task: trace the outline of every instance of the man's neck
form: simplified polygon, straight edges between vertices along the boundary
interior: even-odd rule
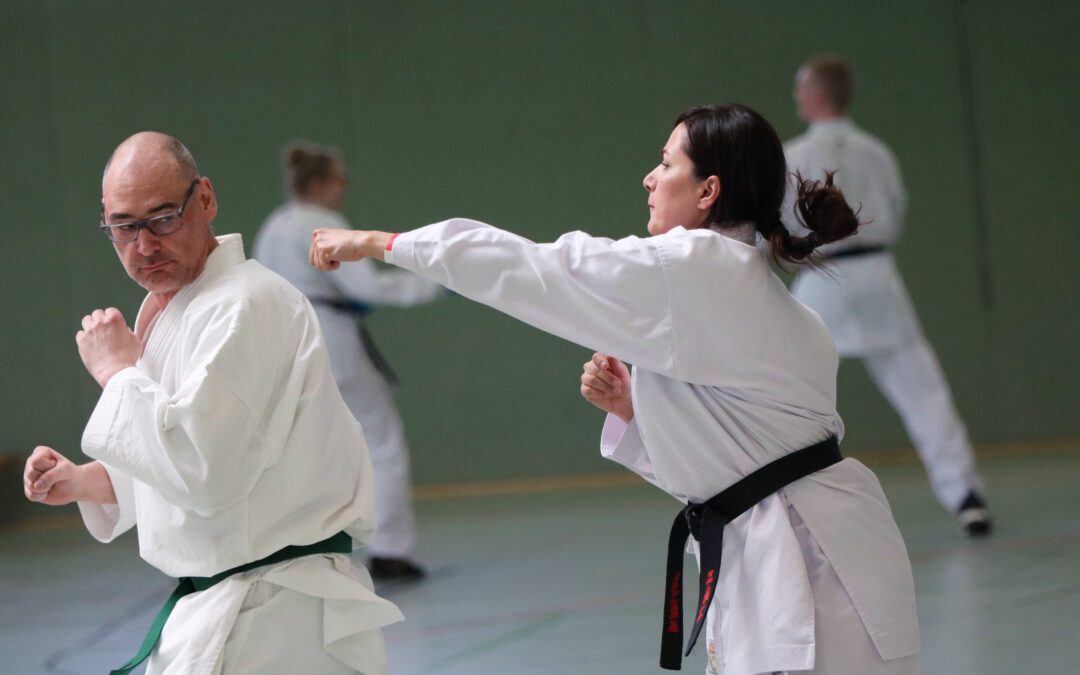
[[[839,112],[829,109],[830,110],[825,110],[813,115],[809,121],[810,124],[845,119],[847,116],[846,112]]]
[[[154,320],[164,309],[168,302],[176,293],[176,291],[168,293],[150,293],[147,299],[142,310],[137,317],[135,329],[136,336],[145,343]]]
[[[149,293],[144,304],[144,311],[141,312],[136,325],[136,333],[141,339],[149,328],[154,318],[163,311],[168,304],[184,286],[194,282],[203,272],[211,254],[220,244],[217,238],[211,235],[206,255],[194,278],[186,284],[168,291]]]
[[[155,303],[156,307],[155,308],[159,311],[165,308],[165,307],[178,292],[179,288],[175,290],[163,293],[153,293],[149,294],[149,300]]]

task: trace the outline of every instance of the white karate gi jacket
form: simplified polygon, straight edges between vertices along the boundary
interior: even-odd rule
[[[344,530],[362,545],[371,538],[374,484],[360,426],[349,413],[333,381],[325,347],[311,305],[295,288],[254,261],[245,261],[240,235],[225,235],[211,253],[200,276],[177,293],[151,324],[138,365],[119,371],[106,385],[83,434],[82,451],[105,464],[117,498],[117,505],[79,504],[85,523],[94,537],[106,543],[136,524],[141,557],[169,576],[209,576],[264,557],[286,546],[311,544]],[[321,635],[326,651],[364,673],[384,673],[385,660],[378,628],[403,619],[396,606],[374,595],[366,570],[353,568],[346,554],[309,556],[249,571],[179,600],[161,640],[182,646],[165,666],[169,672],[209,673],[219,659],[243,600],[253,584],[261,579],[324,600],[324,626],[297,626],[298,639]]]
[[[609,414],[602,436],[602,452],[681,500],[703,502],[766,463],[844,430],[835,409],[836,352],[825,327],[815,314],[794,300],[756,249],[708,230],[675,229],[662,236],[613,241],[574,232],[550,244],[535,244],[523,238],[473,221],[455,219],[398,235],[386,259],[553,334],[633,364],[632,383],[635,416],[629,425]],[[788,504],[796,510],[840,577],[881,657],[891,660],[920,651],[911,571],[904,544],[875,476],[855,459],[847,459],[770,496],[728,525],[724,535],[723,564],[711,615],[725,675],[807,669],[814,663],[814,604],[803,558],[788,515]],[[663,559],[668,532],[657,532],[655,554]]]
[[[921,338],[921,330],[909,296],[889,251],[836,259],[825,269],[803,268],[792,285],[793,295],[820,315],[830,330],[841,356],[861,356],[910,344]],[[860,221],[867,222],[851,237],[822,246],[819,250],[826,255],[855,247],[892,246],[900,235],[907,200],[896,160],[886,145],[845,118],[812,123],[805,133],[789,141],[785,146],[789,171],[800,171],[802,178],[824,180],[826,170],[835,170],[834,182],[842,189],[849,204],[860,211]],[[793,202],[790,193],[783,218],[790,231],[801,236],[807,232],[797,221],[792,210]]]

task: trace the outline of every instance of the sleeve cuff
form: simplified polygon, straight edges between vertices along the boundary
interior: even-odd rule
[[[78,502],[78,506],[87,530],[96,540],[108,543],[135,525],[135,515],[133,482],[132,478],[122,472],[102,463],[108,474],[117,500],[117,504],[100,504],[88,502]]]
[[[601,437],[601,455],[624,466],[655,485],[659,485],[655,477],[651,463],[636,423],[636,417],[628,423],[624,422],[617,416],[609,413],[606,418]]]
[[[408,269],[407,264],[411,257],[411,236],[412,232],[400,232],[392,235],[384,252],[384,262],[403,268]]]
[[[119,415],[123,398],[123,389],[126,381],[141,372],[133,366],[120,371],[113,376],[104,388],[100,397],[89,419],[82,435],[81,446],[84,453],[91,458],[101,460],[106,458],[100,456],[107,447],[109,437]]]
[[[384,253],[384,262],[391,264],[395,264],[394,245],[395,242],[401,233],[394,233],[387,242]]]
[[[609,413],[606,417],[601,436],[601,452],[602,456],[608,459],[612,459],[621,440],[631,425],[636,426],[634,418],[628,424],[616,415]]]

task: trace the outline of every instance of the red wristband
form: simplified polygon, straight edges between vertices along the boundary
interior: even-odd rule
[[[394,240],[400,235],[400,231],[399,233],[394,233],[390,238],[386,246],[386,251],[391,251],[393,244]]]

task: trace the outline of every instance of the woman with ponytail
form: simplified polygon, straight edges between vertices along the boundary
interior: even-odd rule
[[[548,332],[597,351],[580,377],[583,397],[609,413],[601,437],[601,451],[683,502],[669,534],[660,666],[675,670],[703,631],[710,672],[737,675],[782,672],[911,674],[921,672],[911,569],[904,544],[876,478],[864,465],[839,453],[843,425],[835,409],[837,353],[820,317],[793,299],[755,245],[760,234],[776,261],[814,261],[816,247],[854,233],[859,221],[831,182],[798,181],[796,202],[809,235],[793,238],[779,221],[788,176],[781,143],[766,119],[743,105],[692,108],[678,117],[657,167],[644,178],[650,212],[647,238],[603,239],[575,231],[544,245],[472,220],[455,219],[399,234],[316,230],[309,257],[319,269],[336,269],[342,262],[372,257],[406,268]],[[700,566],[697,602],[683,617],[681,559],[688,539]]]

